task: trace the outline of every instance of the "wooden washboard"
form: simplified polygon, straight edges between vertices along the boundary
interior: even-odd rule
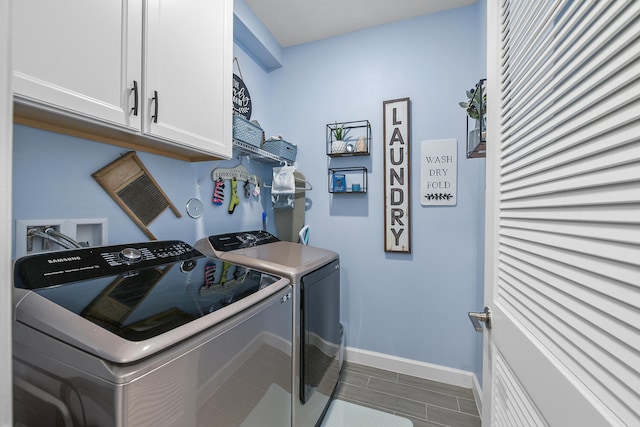
[[[151,240],[157,240],[147,226],[161,214],[166,208],[170,208],[177,217],[181,219],[181,214],[172,203],[140,160],[134,151],[131,151],[91,175],[135,223]]]

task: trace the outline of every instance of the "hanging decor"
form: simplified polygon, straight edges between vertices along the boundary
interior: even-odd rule
[[[234,64],[237,66],[239,75],[233,73],[233,94],[232,98],[233,102],[233,115],[238,115],[243,117],[247,120],[251,120],[252,108],[251,98],[248,89],[243,80],[242,75],[237,58],[234,58]]]
[[[181,218],[181,214],[162,189],[138,157],[135,151],[130,151],[91,175],[97,182],[146,235],[150,240],[157,240],[153,233],[148,229],[148,225],[158,217],[165,209],[169,208],[177,218]]]
[[[457,203],[457,139],[443,139],[441,140],[422,141],[421,158],[421,182],[420,201],[422,206],[455,206]]]
[[[383,102],[384,127],[384,182],[385,252],[391,252],[410,253],[410,156],[410,98],[404,98]]]
[[[214,190],[212,198],[213,205],[222,205],[224,202],[224,196],[225,180],[230,180],[230,198],[228,208],[228,213],[233,214],[241,199],[238,196],[238,181],[243,181],[242,187],[245,197],[249,199],[251,194],[259,198],[260,188],[259,178],[254,174],[250,173],[241,163],[232,168],[217,168],[212,170],[211,177],[214,183]],[[253,193],[250,187],[253,183],[254,187]]]

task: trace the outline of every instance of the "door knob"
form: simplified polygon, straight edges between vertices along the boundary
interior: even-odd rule
[[[484,322],[487,329],[491,329],[491,322],[492,318],[491,311],[489,307],[485,307],[483,312],[468,312],[468,316],[477,332],[482,332],[483,328],[480,322]]]

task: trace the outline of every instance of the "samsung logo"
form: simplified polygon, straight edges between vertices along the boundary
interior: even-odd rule
[[[49,258],[48,263],[52,264],[57,263],[67,262],[74,261],[80,261],[82,257],[78,256],[73,256],[71,257],[66,257],[62,258],[50,259]]]

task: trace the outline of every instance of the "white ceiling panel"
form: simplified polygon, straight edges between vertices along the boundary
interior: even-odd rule
[[[249,6],[270,31],[283,48],[310,42],[375,26],[423,15],[475,4],[478,0],[316,0],[245,0]]]

